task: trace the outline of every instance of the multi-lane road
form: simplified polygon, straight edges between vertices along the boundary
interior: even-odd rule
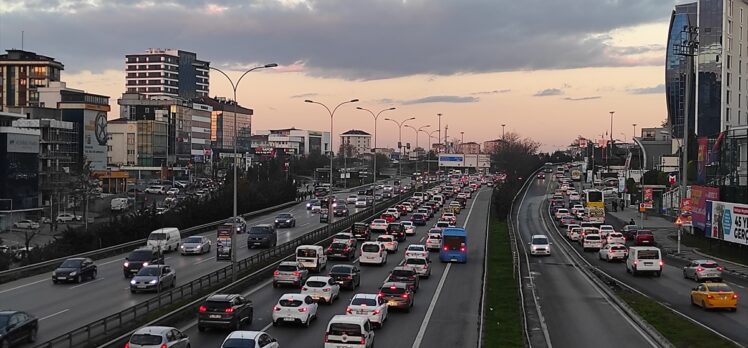
[[[0,285],[0,302],[6,308],[26,311],[40,319],[37,342],[43,342],[82,326],[92,321],[115,313],[145,300],[155,294],[131,294],[129,290],[129,280],[123,277],[122,266],[126,255],[119,255],[97,261],[98,275],[96,279],[78,284],[52,284],[50,272],[25,278]],[[177,252],[167,253],[165,263],[175,268],[178,284],[190,281],[227,265],[227,262],[216,262],[214,249],[209,253],[198,256],[182,256]],[[319,223],[319,216],[306,210],[305,201],[283,210],[293,213],[297,220],[296,228],[278,228],[278,245],[299,237],[324,225]],[[240,234],[237,242],[238,248],[237,259],[243,259],[261,251],[261,249],[246,249],[246,234]],[[263,215],[247,220],[248,226],[273,222],[277,212]],[[202,234],[210,237],[215,247],[215,230]],[[345,198],[346,192],[335,192],[338,198]],[[350,204],[351,214],[359,211]]]

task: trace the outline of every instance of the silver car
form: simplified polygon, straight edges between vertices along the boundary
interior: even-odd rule
[[[721,281],[723,268],[714,261],[710,260],[693,260],[683,268],[683,274],[684,278],[691,278],[698,282],[707,279]]]
[[[180,348],[185,348],[190,347],[190,342],[188,336],[173,327],[157,326],[151,326],[138,329],[133,333],[128,341],[127,346],[131,348],[146,348],[157,347]]]
[[[301,287],[309,276],[309,270],[303,267],[296,261],[285,261],[280,263],[273,275],[273,287],[277,287],[281,284],[289,284],[296,287]]]
[[[174,287],[176,283],[176,275],[174,270],[172,270],[170,266],[164,265],[149,265],[140,269],[130,282],[130,289],[131,293],[135,293],[139,291],[160,291],[165,288]]]
[[[203,236],[193,236],[187,238],[182,241],[180,248],[180,252],[182,255],[193,254],[201,254],[210,252],[212,243],[207,237]]]

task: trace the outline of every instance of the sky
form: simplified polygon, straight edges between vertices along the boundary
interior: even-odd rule
[[[279,63],[279,68],[249,73],[238,88],[239,103],[254,109],[254,130],[292,127],[328,131],[331,119],[322,106],[304,103],[307,98],[333,106],[345,100],[360,99],[359,103],[343,105],[334,115],[335,146],[339,132],[358,128],[373,133],[374,121],[370,114],[355,109],[356,105],[376,111],[393,106],[396,110],[383,113],[377,124],[378,147],[394,147],[399,137],[397,126],[384,117],[400,120],[416,117],[409,125],[434,131],[438,130],[438,112],[450,136],[481,143],[501,136],[502,128],[542,143],[542,151],[563,148],[579,135],[593,139],[610,132],[610,111],[614,111],[613,138],[630,141],[634,128],[658,126],[667,116],[664,91],[664,61],[669,17],[676,0],[185,0],[0,0],[0,49],[21,48],[21,30],[24,49],[51,56],[65,64],[62,79],[71,87],[111,96],[112,118],[118,117],[116,100],[125,89],[124,55],[142,52],[149,48],[174,48],[190,51],[236,78],[246,69],[268,63]],[[231,96],[231,86],[223,75],[211,72],[210,96]],[[415,130],[402,128],[402,142],[416,143]],[[424,146],[428,138],[422,131],[418,144]]]

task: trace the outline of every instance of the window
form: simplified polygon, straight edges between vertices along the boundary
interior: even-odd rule
[[[725,121],[728,122],[730,121],[730,111],[731,111],[729,107],[727,107],[725,111]]]
[[[729,90],[727,90],[726,93],[726,103],[729,104],[730,104],[731,91]]]
[[[727,34],[730,35],[732,34],[732,20],[728,20],[727,23]]]
[[[731,67],[731,56],[729,55],[727,55],[726,66],[727,64],[727,69],[730,69]]]
[[[726,75],[726,86],[729,87],[730,87],[731,73],[728,72]]]

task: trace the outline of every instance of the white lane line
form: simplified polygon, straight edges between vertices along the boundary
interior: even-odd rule
[[[271,322],[261,329],[260,331],[265,332],[272,326],[272,319],[271,317]]]
[[[196,262],[193,264],[196,265],[206,262],[207,262],[215,259],[212,257],[208,257],[204,259]]]
[[[431,317],[433,313],[436,304],[440,296],[444,283],[449,272],[451,268],[452,263],[448,263],[441,278],[434,294],[428,308],[423,321],[413,344],[411,348],[420,348],[421,343],[423,339]],[[474,206],[481,192],[480,190],[471,204],[470,209],[463,225],[463,229],[467,226]]]
[[[100,277],[93,280],[77,285],[67,288],[70,289],[74,289],[90,284],[97,282],[105,278],[101,277]]]
[[[66,312],[70,310],[70,308],[63,310],[46,316],[39,319],[39,321],[42,321],[50,318],[61,314]]]
[[[45,278],[37,281],[21,285],[11,288],[0,291],[0,294],[23,288],[29,286],[43,282],[50,281],[50,280]]]
[[[101,263],[98,263],[98,266],[108,265],[109,264],[117,262],[123,262],[123,260],[118,258],[113,260]]]

